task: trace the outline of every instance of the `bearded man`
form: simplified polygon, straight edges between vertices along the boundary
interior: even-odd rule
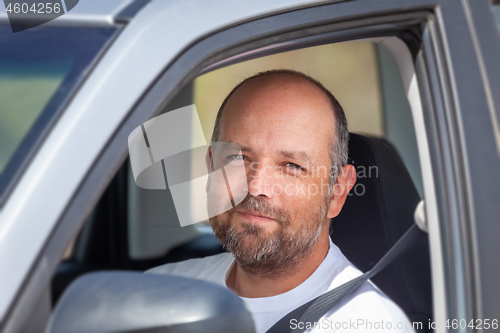
[[[285,315],[299,306],[361,274],[331,241],[329,233],[330,220],[339,214],[350,190],[356,181],[355,168],[347,163],[348,130],[344,111],[333,95],[318,82],[305,74],[288,70],[276,70],[259,73],[245,80],[233,89],[219,108],[211,143],[224,142],[238,146],[240,150],[229,158],[245,163],[247,190],[245,198],[232,208],[220,214],[210,213],[210,209],[216,205],[217,197],[208,196],[210,222],[216,236],[228,253],[156,267],[147,272],[182,276],[210,281],[229,288],[241,297],[254,318],[257,332],[264,332]],[[360,320],[373,323],[393,323],[385,326],[384,332],[414,332],[406,324],[408,320],[400,308],[369,281],[324,316],[330,324],[316,327],[312,332],[329,331],[365,331],[348,324]],[[211,170],[219,168],[213,145],[207,155],[207,167]]]

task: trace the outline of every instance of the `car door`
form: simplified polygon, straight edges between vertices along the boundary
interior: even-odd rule
[[[325,3],[295,1],[239,3],[224,1],[209,4],[202,2],[151,2],[134,16],[68,106],[11,195],[2,210],[2,236],[17,240],[8,250],[24,265],[14,265],[4,252],[0,262],[3,267],[13,267],[9,287],[10,295],[2,299],[1,315],[4,330],[17,331],[36,314],[60,257],[127,154],[127,137],[132,130],[152,117],[188,82],[203,72],[266,54],[326,43],[393,36],[399,41],[391,47],[397,60],[411,107],[416,130],[429,229],[433,282],[435,322],[442,324],[438,331],[454,330],[445,326],[447,320],[494,319],[499,312],[500,289],[494,285],[500,273],[500,265],[494,258],[500,247],[495,238],[500,235],[500,226],[496,222],[500,212],[494,198],[499,198],[500,179],[491,175],[500,169],[498,129],[499,102],[500,69],[496,62],[500,57],[500,45],[489,1],[472,1],[452,2],[433,0],[375,2],[361,0]],[[30,237],[28,248],[22,248],[29,226],[36,217],[44,221]],[[47,200],[48,192],[59,200]]]

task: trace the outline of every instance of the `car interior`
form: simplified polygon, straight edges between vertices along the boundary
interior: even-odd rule
[[[349,162],[356,167],[358,179],[340,215],[331,221],[331,237],[350,261],[363,271],[369,270],[414,222],[413,214],[417,205],[423,197],[422,182],[417,144],[411,111],[396,61],[388,50],[380,43],[364,40],[311,47],[267,56],[206,72],[185,86],[161,113],[195,103],[197,107],[205,136],[209,140],[218,106],[230,89],[241,80],[259,71],[278,67],[300,70],[318,79],[336,95],[345,110],[350,127]],[[68,285],[75,279],[85,273],[102,270],[125,270],[144,271],[158,265],[217,254],[224,251],[206,222],[183,227],[179,226],[170,190],[148,190],[140,188],[135,184],[128,158],[120,168],[86,220],[77,237],[72,241],[52,279],[52,305],[54,306]],[[371,280],[398,304],[412,321],[426,322],[432,319],[432,294],[428,242],[422,242]]]

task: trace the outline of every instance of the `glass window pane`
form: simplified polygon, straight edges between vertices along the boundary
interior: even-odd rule
[[[67,75],[72,65],[71,59],[56,61],[44,61],[33,63],[28,63],[14,59],[7,59],[3,58],[0,65],[0,174],[4,170],[6,165],[33,124]]]
[[[84,77],[99,52],[114,35],[116,28],[54,27],[36,27],[14,35],[8,25],[0,25],[0,201],[9,185],[19,172],[45,131],[54,120],[61,107]]]
[[[500,3],[496,3],[495,5],[494,3],[493,10],[494,16],[496,20],[497,26],[500,33]]]

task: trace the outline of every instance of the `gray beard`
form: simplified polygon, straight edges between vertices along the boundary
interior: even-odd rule
[[[230,221],[235,212],[234,209],[210,219],[216,237],[227,251],[233,254],[238,264],[247,272],[253,275],[272,277],[281,276],[291,269],[297,269],[301,261],[309,254],[316,243],[322,231],[323,225],[323,219],[326,215],[326,207],[322,205],[316,215],[311,217],[317,222],[303,221],[296,226],[290,227],[290,218],[282,211],[274,208],[264,199],[249,196],[236,207],[256,212],[273,217],[280,225],[280,229],[269,235],[258,226],[243,222],[243,231],[236,231],[234,227],[230,225]]]

